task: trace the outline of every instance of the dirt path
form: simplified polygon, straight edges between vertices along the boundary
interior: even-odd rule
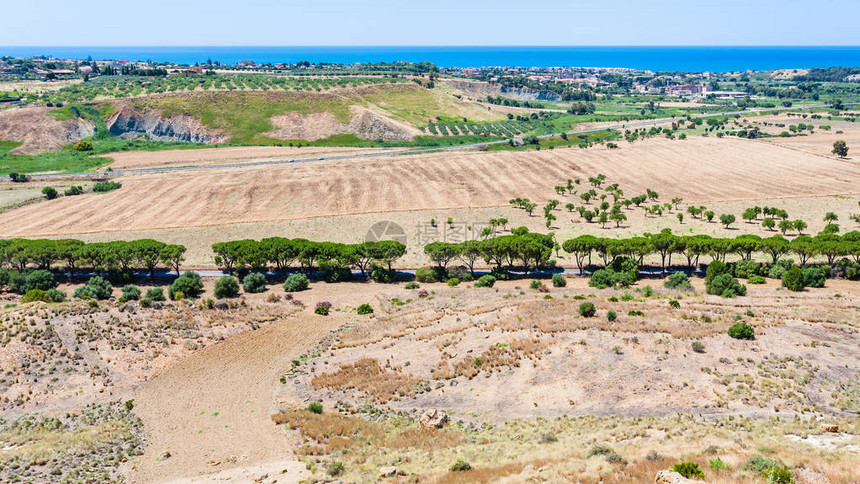
[[[298,481],[305,467],[293,458],[288,439],[280,428],[271,423],[270,415],[275,408],[275,393],[281,385],[278,381],[282,371],[289,366],[291,359],[302,353],[343,322],[336,316],[322,318],[300,313],[257,330],[244,333],[195,353],[142,386],[134,392],[135,412],[142,418],[146,430],[147,446],[144,453],[127,471],[129,483],[165,482],[204,482],[228,478],[235,482],[249,482],[265,473],[283,483]],[[170,452],[170,458],[161,459],[162,452]],[[201,474],[214,474],[201,480]]]

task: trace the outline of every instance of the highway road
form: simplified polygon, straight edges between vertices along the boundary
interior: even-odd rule
[[[508,139],[493,141],[441,147],[422,148],[380,152],[287,160],[276,160],[253,162],[244,162],[221,164],[207,164],[172,167],[160,167],[105,171],[98,171],[36,175],[31,175],[32,180],[41,180],[92,177],[115,177],[128,174],[136,174],[189,171],[233,168],[256,167],[260,166],[315,162],[325,160],[344,160],[416,154],[479,148],[508,143]],[[610,130],[620,130],[638,128],[671,123],[686,120],[686,117],[673,117],[624,123],[598,128],[570,131],[563,133],[569,136],[592,133]],[[811,108],[829,107],[828,103],[808,106],[758,109],[707,114],[693,117],[693,119],[703,119],[724,116],[730,116],[757,113],[787,111]],[[539,140],[561,136],[562,132],[536,136]]]

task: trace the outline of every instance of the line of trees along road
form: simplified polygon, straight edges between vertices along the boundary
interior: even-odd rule
[[[272,268],[284,273],[297,264],[301,270],[312,273],[316,267],[326,273],[341,273],[352,268],[358,269],[364,275],[375,267],[384,267],[391,274],[392,264],[406,253],[406,246],[400,242],[386,240],[353,244],[326,242],[316,242],[301,238],[291,239],[280,237],[271,237],[258,241],[250,239],[216,243],[211,246],[215,256],[215,263],[231,273],[237,270],[246,268],[258,272]]]
[[[113,272],[129,274],[136,271],[145,271],[152,277],[159,268],[169,268],[178,274],[187,248],[181,245],[168,244],[151,239],[87,243],[74,239],[7,239],[0,241],[0,266],[7,266],[22,273],[30,269],[52,270],[62,268],[72,275],[79,271],[86,270],[96,273]]]

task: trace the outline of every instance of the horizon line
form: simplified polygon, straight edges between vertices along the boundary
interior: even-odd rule
[[[829,48],[860,48],[860,44],[372,44],[368,45],[346,44],[300,44],[296,45],[278,44],[244,44],[236,45],[196,44],[123,45],[113,44],[74,45],[46,44],[32,44],[26,45],[10,44],[8,45],[0,45],[0,48],[49,47],[77,48],[96,47],[136,48],[145,47],[231,47],[240,48],[244,47],[303,48],[329,48],[333,47],[362,48],[394,47],[401,48],[410,48],[421,47],[430,48],[463,47],[469,48],[482,47],[492,47],[567,48],[571,47],[578,48],[588,47],[607,48],[643,48],[666,47],[711,47],[715,48],[738,47],[775,47],[798,48],[814,47]]]

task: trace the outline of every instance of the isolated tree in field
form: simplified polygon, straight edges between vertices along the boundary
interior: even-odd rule
[[[705,210],[704,215],[708,222],[712,222],[715,215],[715,212],[711,211],[706,211]]]
[[[828,222],[834,222],[838,220],[838,215],[837,215],[833,212],[828,212],[823,216],[823,221]]]
[[[536,203],[524,203],[523,207],[527,213],[531,216],[533,215],[533,212],[537,205]]]
[[[781,220],[778,225],[779,230],[781,231],[784,236],[786,234],[788,230],[790,230],[794,228],[794,226],[793,222],[786,220]]]
[[[746,208],[742,214],[742,218],[748,222],[748,223],[752,223],[752,221],[756,219],[758,214],[756,213],[755,209],[751,208]]]
[[[798,235],[802,235],[803,230],[805,230],[808,226],[808,224],[802,220],[798,219],[793,222],[792,223],[793,228],[798,231]]]
[[[618,212],[614,212],[610,214],[609,218],[616,223],[616,227],[620,227],[621,223],[627,220],[627,216],[619,211]]]
[[[680,212],[679,211],[676,215],[679,222],[679,223],[683,224],[684,216],[684,214]]]
[[[774,219],[770,218],[764,218],[762,222],[762,226],[767,229],[772,231],[776,225],[776,223]]]
[[[547,228],[550,228],[553,221],[554,221],[558,218],[553,214],[548,212],[545,215],[546,222],[545,224]]]
[[[605,226],[609,219],[607,212],[601,212],[599,216],[599,221],[601,224],[602,228],[605,228]]]
[[[567,208],[569,212],[573,212],[575,209],[576,208],[574,204],[572,203],[567,203],[565,206],[566,210]]]
[[[730,225],[736,221],[736,217],[732,214],[721,214],[719,218],[720,222],[725,225],[726,228],[728,229]]]
[[[844,140],[836,140],[833,145],[832,153],[837,155],[839,157],[844,158],[848,156],[849,148]]]

